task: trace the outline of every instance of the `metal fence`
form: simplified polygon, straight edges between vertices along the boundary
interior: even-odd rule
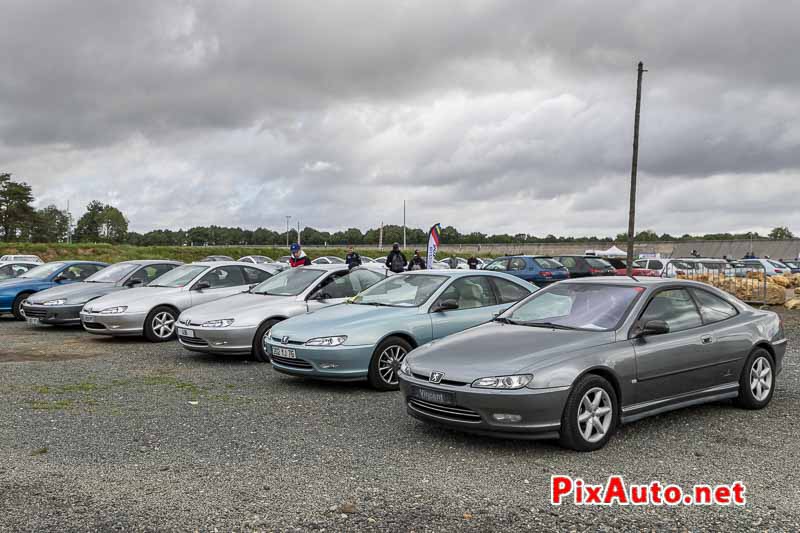
[[[785,298],[785,290],[781,287],[769,283],[764,266],[759,264],[747,264],[709,259],[672,259],[667,261],[661,273],[661,277],[688,279],[706,283],[725,291],[748,303],[765,305],[775,303],[782,303]]]

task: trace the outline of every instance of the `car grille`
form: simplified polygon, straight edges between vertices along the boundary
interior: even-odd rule
[[[441,384],[455,386],[463,386],[468,384],[465,382],[456,381],[452,380],[443,379],[438,383]],[[429,381],[429,377],[418,373],[411,373],[415,378],[426,381]]]
[[[290,340],[285,344],[290,345],[302,345],[305,343],[303,342],[294,340]],[[274,342],[279,344],[283,344],[281,338],[272,336],[271,339]]]
[[[423,413],[433,416],[446,418],[462,422],[473,423],[477,423],[481,422],[481,416],[476,412],[465,408],[439,404],[418,399],[413,398],[408,400],[408,404],[415,409]]]
[[[35,318],[45,318],[47,315],[47,309],[22,306],[26,317]]]
[[[183,336],[179,336],[179,339],[182,343],[193,346],[208,346],[208,342],[202,339],[190,337]]]
[[[83,322],[84,327],[88,329],[95,329],[97,330],[106,329],[105,325],[99,323],[89,322]]]
[[[296,359],[286,358],[274,355],[271,356],[272,361],[282,366],[290,367],[292,368],[311,369],[313,368],[311,364],[304,360],[300,359]]]

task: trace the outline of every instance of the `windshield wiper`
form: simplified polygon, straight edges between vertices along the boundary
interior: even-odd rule
[[[494,321],[502,323],[516,325],[520,323],[518,322],[506,317],[502,317],[498,316],[493,319],[493,321]]]
[[[361,305],[381,306],[394,307],[396,306],[392,304],[390,304],[378,302],[352,302]]]
[[[572,330],[579,329],[574,327],[556,323],[544,321],[543,322],[537,321],[529,321],[525,322],[516,322],[517,324],[534,327],[540,327],[556,329],[567,330]]]

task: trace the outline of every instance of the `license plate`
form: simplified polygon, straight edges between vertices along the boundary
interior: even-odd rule
[[[272,351],[273,355],[280,357],[292,359],[296,359],[296,353],[294,349],[285,348],[273,346]]]
[[[189,338],[194,338],[196,333],[192,330],[178,327],[178,335],[181,336]]]
[[[414,386],[410,388],[410,396],[414,397],[421,400],[439,404],[450,405],[455,404],[455,396],[452,392],[433,390]]]
[[[39,318],[29,317],[26,319],[28,324],[32,326],[36,326],[40,325],[40,320]]]
[[[83,317],[83,321],[88,323],[95,322],[95,317],[90,315],[86,315]]]

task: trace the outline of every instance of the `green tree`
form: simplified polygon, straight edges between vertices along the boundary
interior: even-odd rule
[[[794,237],[793,233],[788,229],[790,228],[783,226],[785,227],[776,227],[772,229],[768,235],[770,239],[793,239]]]
[[[69,228],[69,218],[66,212],[58,209],[55,205],[50,205],[42,209],[36,211],[31,229],[30,240],[34,242],[63,242],[67,240]]]
[[[128,221],[119,209],[109,205],[105,205],[100,215],[100,234],[101,238],[104,242],[115,243],[121,243],[125,241],[128,229]]]
[[[77,221],[75,232],[75,240],[78,242],[100,242],[101,238],[100,234],[101,216],[105,205],[98,201],[92,201],[87,206],[86,211]]]
[[[32,205],[33,199],[32,190],[30,186],[23,182],[16,182],[11,179],[11,174],[3,173],[0,177],[0,240],[11,241],[28,239],[35,216],[35,211]]]

